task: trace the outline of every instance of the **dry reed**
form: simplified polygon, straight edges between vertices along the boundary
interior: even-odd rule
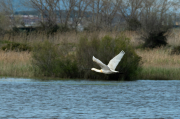
[[[154,67],[180,67],[180,55],[170,55],[171,51],[171,49],[159,48],[155,48],[157,49],[145,50],[136,50],[138,55],[142,57],[143,67],[151,67],[149,66]]]
[[[150,50],[137,50],[137,54],[142,57],[142,63],[143,61],[142,67],[143,69],[141,73],[139,73],[139,78],[142,79],[180,79],[180,55],[170,55],[171,49],[157,48],[156,49]]]
[[[31,64],[31,55],[27,52],[14,52],[12,51],[8,52],[0,51],[0,75],[3,76],[21,77],[33,77],[33,70]]]
[[[78,33],[73,31],[72,32],[68,32],[62,33],[59,32],[49,36],[42,32],[34,32],[28,33],[28,35],[25,33],[20,33],[15,35],[11,34],[7,34],[3,37],[1,37],[1,40],[5,40],[19,42],[33,43],[40,42],[46,40],[53,41],[51,42],[58,43],[63,42],[65,41],[71,43],[76,43],[78,42],[80,37],[85,36],[87,36],[92,37],[95,33],[97,37],[101,38],[105,36],[106,35],[108,35],[112,37],[116,37],[122,34],[123,34],[130,38],[131,39],[131,43],[136,46],[142,44],[140,43],[144,43],[140,40],[140,35],[136,34],[138,33],[133,31],[117,32],[113,31],[114,32],[107,32],[103,31],[97,32],[82,32]],[[180,29],[173,29],[167,39],[168,44],[172,46],[175,46],[180,45]]]
[[[168,35],[167,41],[169,45],[174,46],[179,46],[180,44],[180,29],[172,29],[169,36]]]

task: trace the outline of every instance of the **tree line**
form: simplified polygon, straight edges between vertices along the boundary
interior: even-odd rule
[[[72,21],[75,25],[76,27],[82,20],[82,18],[86,18],[90,25],[94,30],[99,29],[109,29],[115,26],[121,25],[122,21],[126,21],[126,23],[130,30],[134,30],[141,26],[143,26],[147,23],[146,27],[151,27],[156,26],[156,22],[160,22],[164,24],[168,24],[172,22],[174,15],[178,10],[177,10],[179,6],[180,1],[178,0],[170,0],[172,1],[166,0],[20,0],[21,4],[18,6],[25,6],[25,7],[37,10],[41,15],[47,19],[46,22],[47,27],[48,26],[52,26],[57,24],[56,23],[57,19],[58,19],[60,23],[66,26],[68,25],[68,21],[72,16],[73,15],[73,21]],[[12,0],[0,0],[0,6],[1,13],[14,15],[13,14],[15,13],[15,9]]]
[[[48,33],[51,32],[57,31],[58,28],[67,31],[67,28],[69,28],[68,23],[70,19],[72,23],[75,28],[85,19],[88,24],[87,29],[91,31],[104,30],[112,31],[113,30],[121,30],[123,27],[127,30],[139,31],[137,32],[142,35],[141,38],[146,42],[148,47],[155,47],[148,44],[153,44],[153,39],[157,39],[162,38],[159,40],[154,40],[162,43],[161,44],[166,45],[166,41],[165,35],[173,26],[175,21],[179,16],[176,15],[179,11],[180,0],[20,0],[21,4],[18,6],[24,6],[28,8],[36,10],[42,17],[41,24],[43,27],[43,29],[48,29]],[[12,0],[0,0],[0,23],[1,21],[0,29],[8,28],[6,24],[9,24],[9,21],[5,19],[4,15],[9,15],[14,16],[15,10]],[[10,22],[12,26],[15,26],[19,19],[12,19]],[[57,25],[60,24],[61,28]],[[47,20],[42,20],[45,18]],[[165,42],[161,42],[161,41],[165,41]],[[58,23],[56,21],[60,22]]]

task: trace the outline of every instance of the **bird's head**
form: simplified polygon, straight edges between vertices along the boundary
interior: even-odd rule
[[[95,57],[93,56],[92,60],[95,61]]]

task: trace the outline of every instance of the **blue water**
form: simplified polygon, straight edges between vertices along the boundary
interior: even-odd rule
[[[4,78],[0,78],[0,118],[8,119],[11,118],[25,119],[29,118],[56,119],[73,119],[77,118],[90,119],[102,119],[137,118],[167,118],[169,119],[180,118],[180,81],[158,81],[142,80],[130,82],[114,82],[92,81],[39,81],[31,79],[24,79]]]

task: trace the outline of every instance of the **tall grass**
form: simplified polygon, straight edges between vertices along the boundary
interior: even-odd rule
[[[141,50],[143,49],[137,49],[136,51],[138,55],[142,57],[143,67],[180,67],[180,55],[171,55],[171,50],[172,49],[168,48],[169,49],[161,47],[159,48],[154,49],[150,50],[146,49]]]
[[[9,51],[11,52],[0,51],[0,75],[2,76],[19,77],[32,77],[34,76],[33,69],[31,63],[31,54],[30,54],[27,52],[19,52]]]
[[[138,76],[139,76],[140,79],[171,79],[172,80],[176,79],[180,79],[180,55],[171,55],[171,49],[167,49],[162,47],[160,48],[158,48],[150,50],[137,50],[137,54],[142,57],[142,62],[143,62],[142,66],[143,68],[142,72],[140,72]]]
[[[40,42],[45,40],[49,40],[54,42],[55,43],[59,43],[64,41],[65,40],[70,43],[78,43],[78,42],[81,37],[82,36],[86,36],[90,37],[95,34],[97,34],[97,37],[101,38],[107,35],[108,35],[114,38],[120,35],[120,34],[124,34],[126,36],[131,39],[131,43],[136,46],[143,43],[144,42],[139,40],[140,36],[134,31],[128,31],[118,32],[114,31],[110,32],[101,31],[93,32],[82,32],[78,33],[73,31],[69,32],[62,32],[64,33],[58,32],[51,35],[46,35],[46,33],[42,32],[36,32],[24,33],[24,32],[16,34],[6,34],[3,36],[1,36],[1,40],[5,40],[19,42],[33,43]],[[172,29],[172,31],[170,35],[168,36],[167,41],[169,45],[175,46],[180,45],[180,29]]]

